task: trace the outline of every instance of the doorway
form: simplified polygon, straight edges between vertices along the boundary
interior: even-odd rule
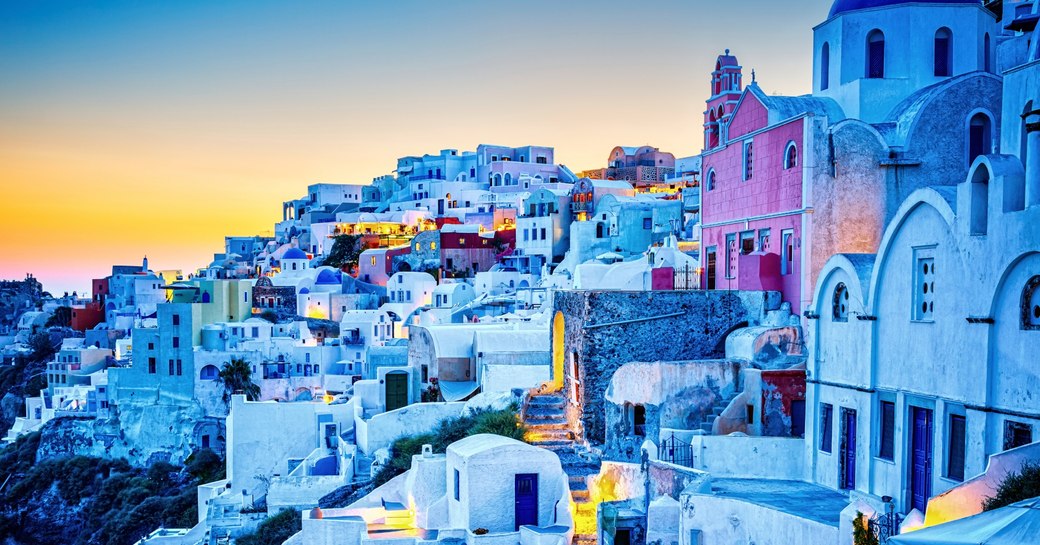
[[[911,407],[911,436],[909,488],[911,497],[910,506],[924,512],[931,494],[931,482],[933,446],[933,414],[932,410],[918,407]]]
[[[390,411],[407,406],[408,402],[408,374],[399,372],[385,374],[385,389],[386,411]]]
[[[708,250],[706,259],[707,263],[706,270],[706,289],[711,290],[716,289],[716,277],[717,257],[717,253],[714,247]]]
[[[857,450],[856,437],[856,410],[843,408],[840,433],[840,455],[839,460],[840,466],[840,489],[851,490],[856,487],[856,454]]]
[[[526,525],[538,526],[538,474],[515,474],[515,531],[519,531],[520,527]]]

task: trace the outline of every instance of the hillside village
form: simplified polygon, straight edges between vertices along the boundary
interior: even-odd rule
[[[147,262],[113,265],[109,276],[92,280],[92,293],[52,297],[33,279],[5,283],[0,330],[5,366],[32,352],[33,337],[50,332],[56,349],[41,371],[45,386],[20,398],[5,442],[38,434],[37,460],[80,456],[125,461],[132,467],[189,463],[204,449],[224,459],[225,475],[197,486],[197,518],[179,528],[156,525],[140,545],[230,545],[283,511],[301,518],[284,545],[564,545],[856,544],[857,528],[865,527],[885,544],[979,514],[1006,476],[1040,461],[1040,149],[1040,1],[836,0],[813,31],[812,94],[779,97],[740,64],[738,43],[703,64],[704,137],[701,154],[680,157],[649,145],[615,147],[587,171],[557,163],[552,146],[481,146],[401,157],[372,183],[316,183],[286,197],[271,235],[229,234],[211,262],[191,271],[152,269]],[[67,325],[50,319],[67,306]]]

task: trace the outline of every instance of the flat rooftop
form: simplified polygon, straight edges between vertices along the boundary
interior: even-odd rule
[[[834,527],[838,527],[840,513],[850,503],[847,494],[820,486],[800,481],[757,479],[722,479],[712,479],[712,491],[714,495],[738,499],[780,511]]]

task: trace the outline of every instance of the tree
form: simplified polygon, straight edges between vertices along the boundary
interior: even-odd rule
[[[253,383],[251,377],[252,371],[249,363],[242,359],[238,358],[234,358],[230,362],[225,364],[218,374],[218,379],[224,386],[224,391],[222,397],[225,404],[229,404],[232,395],[240,393],[245,394],[248,400],[255,401],[260,397],[260,388],[257,384]]]
[[[62,306],[55,309],[52,315],[48,319],[45,325],[47,327],[71,327],[71,323],[72,311],[71,307],[66,306]]]
[[[335,236],[333,246],[328,255],[323,262],[322,265],[340,269],[357,267],[360,258],[360,254],[366,249],[361,235],[342,234]]]
[[[29,346],[31,350],[31,358],[35,361],[48,361],[57,351],[60,341],[56,342],[48,332],[35,333],[29,340]]]

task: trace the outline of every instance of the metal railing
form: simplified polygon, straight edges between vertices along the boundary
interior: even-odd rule
[[[663,441],[659,449],[659,460],[686,467],[693,468],[692,445],[676,437],[674,433],[669,438]]]

